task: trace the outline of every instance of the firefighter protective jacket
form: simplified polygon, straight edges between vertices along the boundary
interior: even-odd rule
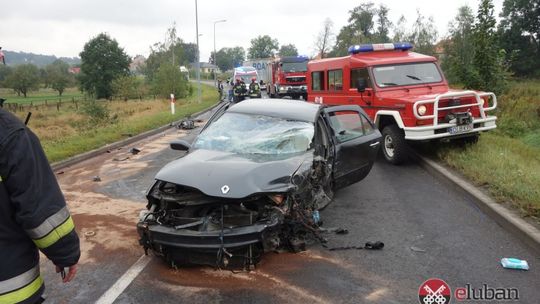
[[[58,267],[68,267],[77,263],[80,256],[79,239],[75,231],[73,222],[55,177],[37,138],[21,121],[7,111],[0,109],[0,303],[35,303],[43,293],[44,285],[39,269],[39,249]]]

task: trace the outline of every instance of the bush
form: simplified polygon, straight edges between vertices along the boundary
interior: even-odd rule
[[[91,100],[83,103],[81,110],[89,119],[89,125],[103,125],[111,122],[110,115],[110,111],[107,106],[106,102],[100,102],[96,100]]]

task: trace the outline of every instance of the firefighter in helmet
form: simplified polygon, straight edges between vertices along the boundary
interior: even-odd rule
[[[238,103],[239,102],[244,100],[247,90],[245,85],[246,84],[242,82],[240,78],[236,78],[236,82],[233,88],[234,96],[234,102]]]
[[[261,94],[260,85],[256,82],[256,78],[254,77],[253,77],[249,86],[249,97],[252,98],[261,98]]]

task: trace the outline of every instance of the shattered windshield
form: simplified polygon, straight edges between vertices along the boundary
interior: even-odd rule
[[[214,122],[198,136],[194,144],[194,148],[212,150],[242,154],[257,154],[274,155],[304,152],[309,149],[314,136],[314,126],[312,123],[259,115],[253,115],[234,113],[226,113]]]
[[[420,84],[429,83],[433,83],[442,81],[442,77],[434,62],[429,62],[427,63],[420,63],[406,64],[387,66],[378,66],[373,68],[373,72],[376,82],[379,87],[384,87],[399,86]]]

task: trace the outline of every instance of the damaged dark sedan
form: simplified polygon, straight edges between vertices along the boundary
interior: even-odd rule
[[[380,145],[381,135],[361,108],[355,105],[328,107],[322,105],[292,100],[258,99],[221,107],[212,117],[191,145],[181,139],[170,144],[172,149],[188,151],[185,155],[162,168],[147,195],[148,201],[147,210],[142,212],[137,228],[141,246],[162,256],[173,266],[187,264],[207,264],[219,267],[248,267],[256,264],[264,252],[279,250],[303,251],[306,239],[316,231],[320,220],[318,211],[331,202],[335,190],[360,181],[370,172]]]

